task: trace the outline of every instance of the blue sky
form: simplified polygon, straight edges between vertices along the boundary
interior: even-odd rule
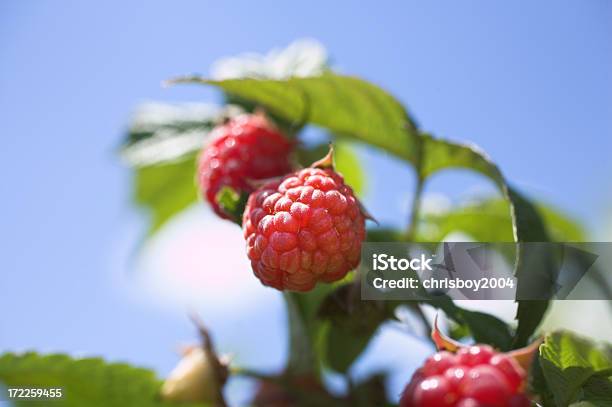
[[[160,81],[180,73],[204,72],[216,58],[251,51],[263,52],[305,36],[317,39],[327,47],[335,64],[344,72],[362,76],[390,90],[405,103],[424,129],[443,137],[474,142],[488,152],[511,181],[528,194],[550,202],[576,216],[596,232],[601,232],[601,218],[611,206],[612,98],[612,3],[605,1],[377,1],[364,5],[346,1],[273,2],[147,1],[120,2],[12,1],[0,3],[0,115],[2,187],[0,234],[2,261],[0,350],[29,348],[97,354],[151,366],[165,374],[175,361],[169,351],[177,341],[192,337],[191,325],[180,313],[134,300],[117,286],[115,277],[130,270],[130,253],[142,232],[143,220],[129,205],[130,174],[113,155],[134,107],[141,101],[216,101],[218,95],[211,89],[196,87],[160,88]],[[378,193],[393,188],[412,191],[411,171],[377,158],[369,169],[373,173],[368,201],[386,222],[408,217],[403,207],[391,205]],[[483,181],[476,176],[439,174],[427,188],[459,196],[482,186]],[[213,318],[223,324],[222,310]]]

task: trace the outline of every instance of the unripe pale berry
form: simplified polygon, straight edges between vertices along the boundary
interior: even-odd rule
[[[185,354],[178,364],[171,372],[163,384],[160,392],[162,399],[174,402],[205,402],[212,403],[216,402],[219,389],[219,385],[216,376],[214,363],[202,347],[192,347]]]

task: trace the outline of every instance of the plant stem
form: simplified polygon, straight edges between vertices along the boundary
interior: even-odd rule
[[[287,366],[287,370],[296,373],[310,373],[315,370],[316,360],[312,348],[313,344],[303,310],[300,303],[299,294],[288,292],[283,294],[287,308],[287,312],[289,331],[289,357]]]
[[[421,204],[421,200],[424,184],[424,179],[419,173],[419,169],[417,169],[417,177],[414,195],[411,206],[410,221],[406,236],[406,241],[412,241],[416,238],[417,227],[418,223]]]

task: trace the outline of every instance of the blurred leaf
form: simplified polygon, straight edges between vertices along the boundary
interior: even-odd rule
[[[137,169],[134,178],[134,201],[149,212],[151,216],[151,220],[148,235],[153,234],[173,216],[198,200],[198,192],[194,181],[195,165],[195,157],[193,155],[181,160],[169,163],[145,167]]]
[[[583,386],[583,395],[580,397],[588,403],[593,403],[590,405],[601,407],[612,407],[612,374],[595,374],[585,382]]]
[[[336,170],[343,175],[344,178],[347,185],[349,185],[358,196],[362,196],[365,192],[366,188],[366,174],[355,150],[355,146],[351,143],[338,141],[334,145]]]
[[[191,103],[179,104],[145,103],[138,108],[132,120],[120,152],[122,158],[129,165],[135,167],[142,167],[174,161],[201,149],[210,130],[218,123],[229,117],[233,117],[242,112],[239,107],[232,105],[221,107],[210,104]]]
[[[361,195],[365,192],[366,180],[366,174],[356,153],[354,144],[340,139],[333,142],[334,150],[334,158],[336,170],[343,175],[346,184],[350,186],[357,195]],[[329,150],[329,143],[322,143],[308,148],[302,147],[297,150],[297,159],[299,164],[303,167],[307,167],[326,156]]]
[[[609,378],[612,374],[612,359],[609,351],[597,346],[595,343],[568,332],[557,332],[547,336],[543,344],[540,348],[540,364],[548,387],[552,393],[557,405],[564,406],[573,402],[582,401],[593,402],[596,406],[612,405],[612,393],[605,390],[610,389],[612,385]]]
[[[387,242],[402,242],[406,240],[406,236],[404,232],[401,232],[397,230],[386,228],[376,228],[374,229],[368,229],[367,234],[366,241],[371,242],[378,242],[382,243]]]
[[[0,356],[0,381],[10,387],[63,387],[64,398],[60,400],[44,401],[22,400],[15,404],[19,406],[46,406],[51,405],[60,407],[140,407],[171,406],[176,404],[163,402],[158,399],[158,393],[161,383],[152,371],[134,367],[121,363],[107,363],[101,359],[95,358],[74,359],[66,355],[57,354],[49,355],[40,355],[35,353],[15,354],[10,353]],[[201,404],[180,404],[185,407],[204,406]]]
[[[447,235],[455,231],[462,231],[469,235],[477,241],[486,242],[513,242],[512,227],[512,221],[507,200],[492,198],[468,203],[441,214],[431,213],[422,214],[422,225],[418,230],[422,230],[419,237],[420,241],[440,241]],[[552,239],[559,242],[580,242],[586,240],[586,235],[581,225],[560,211],[542,203],[536,203],[536,207],[544,221]]]
[[[536,206],[545,223],[553,241],[562,242],[583,242],[587,240],[586,232],[580,223],[561,211],[549,205],[541,203],[536,203]]]
[[[452,232],[460,231],[466,233],[476,241],[485,242],[513,242],[512,225],[508,202],[501,199],[489,199],[454,208],[450,211],[442,214],[423,214],[419,231],[418,239],[427,242],[434,242],[441,241]]]

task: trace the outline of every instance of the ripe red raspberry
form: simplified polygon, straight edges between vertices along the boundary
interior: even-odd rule
[[[307,168],[288,175],[282,179],[265,184],[250,196],[243,216],[243,230],[247,245],[247,254],[251,262],[254,273],[264,284],[282,290],[309,291],[319,282],[333,282],[342,278],[359,263],[361,246],[365,236],[365,217],[350,187],[345,184],[342,176],[329,168]]]
[[[417,370],[403,392],[400,402],[400,407],[417,407],[440,406],[465,407],[528,407],[530,402],[523,389],[526,376],[525,370],[512,358],[497,352],[487,345],[477,345],[458,349],[456,355],[446,351],[439,352],[428,358],[421,369]]]
[[[233,188],[236,192],[249,194],[254,189],[248,180],[259,180],[283,175],[292,170],[289,157],[293,144],[273,127],[264,116],[259,114],[251,115],[246,114],[233,118],[228,122],[215,128],[211,134],[211,141],[203,150],[200,156],[198,167],[198,181],[204,197],[220,217],[229,219],[230,215],[223,210],[219,205],[216,198],[219,191],[225,186]]]

